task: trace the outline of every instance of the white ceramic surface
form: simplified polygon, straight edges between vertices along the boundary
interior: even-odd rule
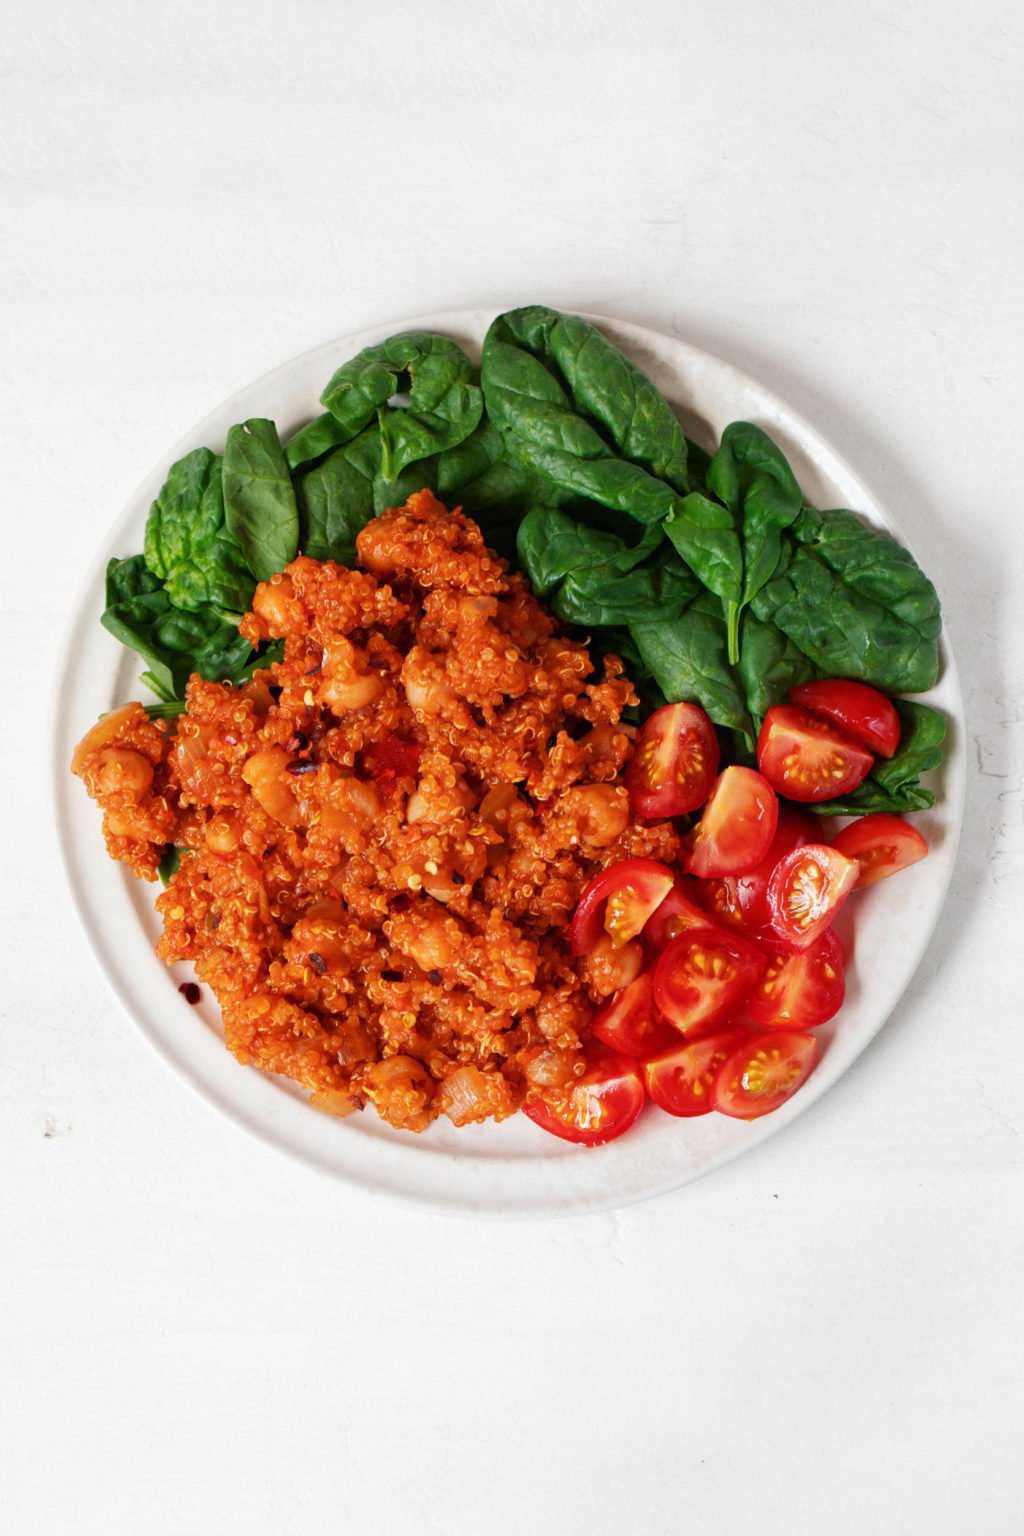
[[[949,743],[934,810],[916,818],[932,850],[926,862],[855,900],[855,945],[844,1008],[835,1023],[822,1030],[823,1058],[809,1082],[784,1109],[751,1125],[717,1116],[679,1122],[650,1109],[623,1140],[601,1149],[579,1150],[546,1135],[521,1116],[503,1124],[455,1130],[443,1121],[418,1138],[394,1132],[370,1112],[337,1122],[314,1111],[290,1084],[239,1066],[222,1045],[218,1012],[207,987],[200,1007],[190,1008],[176,991],[186,969],[166,970],[152,951],[158,932],[152,888],[134,880],[103,854],[96,809],[66,769],[74,743],[100,713],[136,695],[137,662],[99,626],[105,563],[140,548],[146,512],[174,458],[202,442],[219,449],[230,423],[254,415],[271,415],[286,434],[316,413],[319,392],[335,367],[358,349],[398,329],[422,327],[444,331],[477,353],[490,313],[456,310],[379,326],[321,346],[283,365],[237,393],[192,430],[157,466],[129,501],[88,574],[66,639],[55,712],[53,767],[59,831],[71,890],[98,960],[124,1008],[168,1064],[206,1099],[245,1129],[323,1171],[387,1195],[451,1211],[504,1216],[572,1213],[624,1205],[682,1185],[758,1144],[814,1104],[857,1057],[889,1016],[925,951],[942,906],[955,858],[964,798],[963,708],[953,657],[944,641],[940,682],[929,698],[950,717]],[[649,329],[596,317],[607,334],[647,371],[677,408],[688,432],[706,444],[732,419],[749,419],[763,426],[780,442],[812,504],[848,506],[898,534],[894,521],[824,437],[762,385],[710,354]],[[927,568],[928,549],[916,551]]]

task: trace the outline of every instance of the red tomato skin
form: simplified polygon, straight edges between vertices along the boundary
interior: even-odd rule
[[[772,936],[784,948],[807,949],[829,928],[854,888],[859,875],[859,865],[830,846],[819,844],[806,844],[794,849],[779,862],[769,882],[768,891]],[[791,908],[802,900],[809,909],[805,921],[800,921]]]
[[[878,690],[858,681],[842,679],[823,679],[804,683],[789,690],[787,697],[790,702],[828,717],[876,754],[888,758],[893,756],[899,744],[901,732],[899,715],[891,701]]]
[[[709,717],[697,704],[680,703],[665,706],[653,712],[641,727],[624,779],[632,807],[637,814],[646,819],[668,818],[692,812],[704,804],[718,770],[720,751],[717,734]],[[662,782],[652,785],[652,776]]]
[[[648,1095],[657,1106],[672,1116],[690,1118],[709,1113],[712,1109],[711,1086],[719,1068],[746,1035],[742,1029],[729,1029],[691,1042],[677,1043],[643,1062],[643,1073]]]
[[[813,1070],[818,1054],[818,1040],[813,1034],[786,1030],[771,1030],[743,1041],[720,1067],[713,1082],[711,1096],[714,1109],[731,1117],[749,1120],[758,1118],[775,1110],[796,1092]],[[780,1078],[778,1089],[758,1091],[756,1084],[770,1075]]]
[[[654,911],[675,882],[675,875],[667,867],[653,860],[638,858],[624,860],[609,866],[588,883],[581,895],[570,924],[569,934],[572,951],[577,958],[588,953],[604,932],[604,913],[608,898],[622,887],[631,885],[637,890],[639,901],[650,900]]]
[[[855,888],[864,889],[924,858],[928,852],[927,842],[919,831],[901,818],[884,813],[873,813],[860,818],[843,829],[834,839],[833,846],[840,852],[860,864],[860,874]]]
[[[863,781],[873,765],[873,756],[862,744],[826,718],[795,706],[777,705],[767,710],[758,739],[757,754],[759,770],[778,794],[801,803],[816,803],[830,800],[849,793]],[[816,769],[814,758],[822,759],[820,767]]]
[[[645,1101],[644,1084],[636,1061],[591,1041],[585,1050],[589,1069],[570,1091],[580,1104],[582,1089],[593,1088],[598,1101],[606,1098],[612,1111],[606,1122],[594,1129],[578,1126],[563,1118],[547,1103],[540,1101],[524,1104],[523,1113],[542,1129],[562,1139],[582,1146],[599,1146],[618,1138],[630,1128],[640,1114]]]
[[[779,804],[776,835],[766,856],[756,867],[744,874],[720,877],[702,883],[704,900],[709,912],[716,920],[743,930],[752,936],[759,936],[771,923],[767,896],[768,882],[779,860],[794,848],[809,843],[821,843],[825,839],[820,822],[813,814],[793,806]]]
[[[746,1012],[751,1021],[763,1029],[784,1028],[802,1030],[818,1027],[834,1017],[845,1000],[845,954],[841,943],[833,931],[827,929],[814,944],[801,951],[778,949],[769,954],[767,969],[746,1002]]]
[[[656,1015],[653,999],[652,973],[644,973],[599,1008],[592,1022],[592,1036],[610,1049],[630,1057],[645,1058],[667,1048],[678,1041],[678,1033]]]
[[[752,944],[734,932],[709,926],[705,928],[688,929],[669,942],[657,962],[653,975],[653,997],[658,1013],[689,1041],[711,1032],[731,1017],[754,989],[767,963],[766,957]],[[700,974],[697,963],[700,956],[710,954],[725,960],[729,965],[728,974],[708,977]]]
[[[685,876],[677,876],[672,888],[644,927],[644,941],[649,953],[656,956],[664,949],[671,939],[687,929],[714,926],[716,920],[703,904],[703,883]]]
[[[778,801],[775,793],[763,775],[750,768],[734,765],[725,769],[715,781],[700,821],[693,831],[685,861],[686,872],[702,879],[743,873],[755,867],[767,854],[777,829]]]

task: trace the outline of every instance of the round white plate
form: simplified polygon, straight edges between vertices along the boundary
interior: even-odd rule
[[[173,461],[200,443],[220,450],[230,424],[256,415],[274,418],[284,437],[318,412],[318,395],[336,367],[361,348],[399,330],[422,328],[450,334],[477,356],[491,313],[459,310],[371,329],[324,345],[276,369],[222,404],[156,465],[106,538],[78,601],[65,643],[55,708],[54,771],[58,826],[69,881],[83,924],[111,987],[144,1035],[183,1079],[237,1124],[309,1164],[373,1192],[456,1212],[509,1216],[562,1214],[616,1207],[678,1187],[754,1147],[812,1105],[854,1061],[889,1016],[924,953],[942,906],[955,857],[964,794],[963,709],[953,657],[944,642],[941,681],[928,699],[950,717],[948,752],[936,784],[937,806],[916,819],[932,850],[927,860],[855,900],[856,953],[849,969],[847,1000],[836,1022],[819,1031],[824,1053],[809,1082],[782,1110],[750,1124],[715,1115],[679,1121],[650,1108],[624,1139],[598,1149],[578,1149],[542,1132],[522,1115],[504,1123],[455,1129],[442,1120],[419,1137],[391,1130],[371,1111],[339,1121],[313,1110],[293,1085],[239,1065],[223,1046],[218,1010],[208,987],[199,1006],[191,1008],[176,990],[189,969],[167,970],[153,953],[159,930],[152,886],[134,879],[105,855],[96,808],[67,770],[74,744],[101,713],[138,695],[139,659],[119,646],[99,624],[106,561],[141,549],[146,514]],[[784,449],[811,504],[852,508],[899,535],[893,519],[819,433],[766,389],[723,361],[672,337],[622,322],[590,317],[648,373],[678,410],[687,432],[708,447],[728,422],[742,418],[764,426]]]

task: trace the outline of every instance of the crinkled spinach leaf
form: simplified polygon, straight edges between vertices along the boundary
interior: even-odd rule
[[[386,479],[393,480],[411,464],[461,443],[478,426],[483,406],[480,388],[472,382],[472,364],[456,343],[449,338],[422,332],[407,332],[367,348],[337,370],[321,395],[321,402],[350,439],[355,437],[376,418],[379,424],[382,448],[381,470]],[[388,409],[389,400],[408,388],[408,406]]]
[[[757,619],[753,613],[747,612],[743,619],[738,670],[751,716],[757,726],[769,708],[784,699],[788,689],[817,675],[817,669],[788,636],[771,624]]]
[[[500,315],[491,325],[484,342],[481,380],[489,419],[499,430],[508,455],[554,482],[560,489],[609,506],[647,524],[664,520],[677,496],[688,491],[686,438],[669,406],[647,377],[586,321],[538,305]]]
[[[195,612],[207,605],[239,613],[247,611],[256,583],[235,540],[226,532],[221,460],[207,448],[198,448],[174,464],[149,513],[144,538],[144,558],[149,569],[161,579],[173,605]]]
[[[584,627],[627,626],[635,620],[671,619],[680,614],[699,589],[695,577],[678,562],[657,527],[648,527],[633,545],[607,531],[590,527],[556,508],[534,508],[520,524],[517,545],[519,560],[537,595],[544,597],[560,619]]]

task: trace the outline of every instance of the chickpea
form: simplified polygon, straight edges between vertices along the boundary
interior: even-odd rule
[[[579,1051],[563,1050],[550,1045],[532,1048],[525,1060],[525,1074],[529,1083],[536,1087],[566,1087],[574,1081],[577,1075],[574,1070],[576,1063],[583,1060]]]
[[[152,784],[154,775],[153,766],[149,760],[137,752],[125,748],[107,747],[100,753],[92,774],[97,794],[104,796],[123,794],[135,801],[140,800]]]
[[[287,782],[282,776],[289,759],[288,753],[280,748],[273,748],[257,753],[250,757],[241,770],[241,776],[250,787],[256,800],[267,814],[284,825],[293,826],[299,821],[299,810]]]
[[[589,784],[570,789],[562,796],[561,806],[576,818],[579,838],[586,845],[598,848],[609,847],[625,830],[629,821],[629,801],[625,787],[606,784]]]
[[[430,1120],[429,1107],[435,1091],[435,1085],[427,1069],[418,1061],[406,1055],[395,1055],[377,1063],[367,1071],[365,1083],[365,1093],[375,1105],[382,1118],[397,1128],[418,1131],[425,1129]]]
[[[325,1113],[338,1118],[345,1117],[352,1113],[357,1107],[356,1101],[351,1094],[342,1089],[324,1089],[313,1093],[309,1101],[311,1106]]]
[[[81,775],[88,759],[102,748],[115,742],[122,728],[141,716],[141,705],[131,702],[105,715],[93,725],[75,748],[71,763],[71,771],[77,775]]]
[[[410,707],[426,714],[440,714],[456,702],[456,697],[445,675],[443,665],[418,646],[413,646],[408,653],[402,667],[402,680]]]
[[[227,856],[236,850],[240,841],[241,829],[236,816],[225,814],[212,818],[207,824],[204,831],[204,839],[208,848],[215,853]]]
[[[512,784],[499,784],[488,791],[481,802],[479,809],[480,818],[505,838],[514,822],[529,818],[530,812]]]
[[[268,581],[258,585],[252,601],[253,610],[266,626],[272,636],[280,637],[302,633],[305,628],[305,615],[302,605],[296,597],[290,577],[279,572]]]
[[[461,779],[451,788],[434,786],[430,781],[422,781],[409,797],[406,807],[406,821],[409,825],[422,820],[438,822],[447,821],[461,810],[469,812],[475,804],[475,797],[472,790]]]
[[[643,961],[643,946],[637,939],[617,946],[611,936],[603,933],[580,963],[580,970],[592,993],[599,997],[607,997],[634,981],[641,972]]]
[[[325,650],[321,674],[320,695],[330,708],[338,712],[359,710],[372,703],[381,693],[382,683],[378,674],[365,670],[363,661],[347,638],[340,636],[330,641]]]

